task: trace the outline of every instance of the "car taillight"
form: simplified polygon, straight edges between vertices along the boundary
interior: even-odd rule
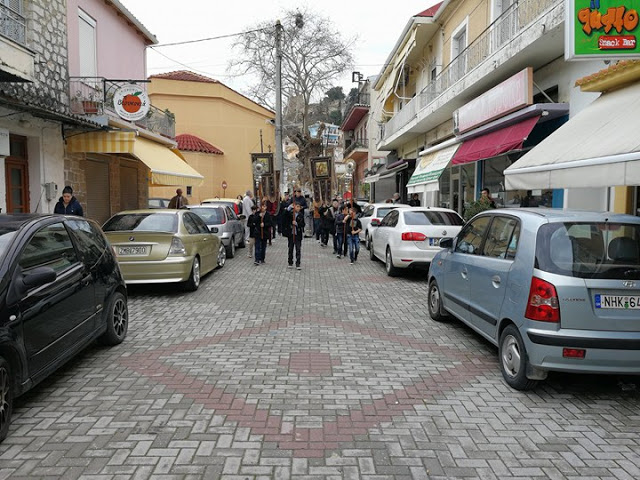
[[[169,251],[169,255],[186,255],[186,251],[185,247],[183,243],[179,238],[175,237],[173,237],[171,244],[170,250]]]
[[[533,277],[531,283],[529,297],[525,315],[526,318],[537,321],[550,322],[556,323],[560,321],[560,311],[557,293],[554,285],[537,277]]]
[[[425,241],[427,237],[423,234],[418,232],[403,232],[400,238],[404,241],[413,241],[418,242]]]

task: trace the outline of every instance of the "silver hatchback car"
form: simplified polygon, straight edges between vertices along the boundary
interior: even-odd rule
[[[210,203],[199,205],[189,205],[185,207],[199,216],[204,221],[211,232],[219,236],[226,250],[226,254],[227,258],[233,258],[237,247],[241,248],[245,246],[244,230],[243,222],[245,215],[237,215],[231,207],[221,203]]]
[[[439,245],[444,248],[434,257],[429,270],[428,308],[432,319],[439,321],[450,315],[459,319],[498,347],[501,371],[506,382],[515,389],[526,390],[547,377],[548,371],[599,373],[640,374],[640,217],[612,213],[532,209],[499,209],[484,212],[471,219],[455,238],[443,239]]]

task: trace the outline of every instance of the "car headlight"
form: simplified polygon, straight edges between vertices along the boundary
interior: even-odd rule
[[[182,241],[177,237],[173,237],[171,244],[170,250],[169,251],[169,255],[186,255],[186,249]]]

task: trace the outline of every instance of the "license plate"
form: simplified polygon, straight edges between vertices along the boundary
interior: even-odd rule
[[[118,247],[118,255],[122,256],[135,255],[147,255],[147,248],[149,247],[143,246],[136,246],[134,247]]]
[[[617,309],[640,310],[640,296],[630,296],[608,295],[599,295],[595,295],[595,308],[602,309]]]
[[[439,244],[441,239],[439,238],[431,238],[430,236],[429,241],[429,245],[432,246],[439,246]]]

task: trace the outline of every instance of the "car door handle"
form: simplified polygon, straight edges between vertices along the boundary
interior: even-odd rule
[[[468,272],[466,268],[465,268],[461,271],[461,275],[465,281],[468,277]]]
[[[498,275],[494,275],[491,280],[492,280],[493,285],[497,287],[501,282],[501,277]]]

